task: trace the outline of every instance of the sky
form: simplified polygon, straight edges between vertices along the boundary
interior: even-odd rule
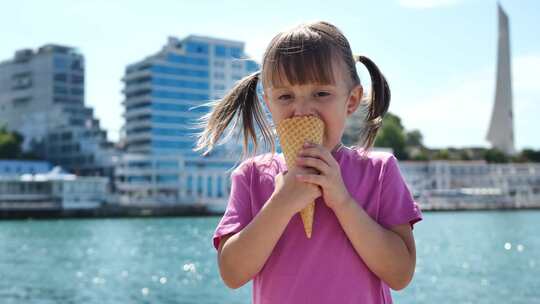
[[[246,53],[259,62],[268,43],[278,32],[303,22],[322,20],[328,21],[340,28],[348,39],[354,53],[368,56],[377,64],[388,80],[392,94],[390,112],[399,115],[406,130],[419,129],[424,137],[424,144],[431,148],[454,147],[488,147],[489,143],[485,140],[494,101],[497,35],[497,2],[488,0],[441,0],[327,1],[311,0],[235,1],[199,0],[195,1],[163,0],[146,1],[108,0],[83,1],[77,0],[51,1],[34,1],[18,0],[1,3],[0,20],[1,35],[0,50],[0,61],[11,59],[16,50],[24,48],[37,48],[49,42],[76,47],[86,58],[86,104],[92,107],[111,140],[116,141],[123,123],[122,84],[125,67],[159,51],[169,36],[183,38],[191,34],[244,41]],[[540,84],[537,79],[540,68],[540,0],[507,1],[499,1],[510,18],[511,55],[515,137],[517,149],[529,148],[540,149]],[[359,63],[358,68],[362,82],[369,85],[369,74]]]

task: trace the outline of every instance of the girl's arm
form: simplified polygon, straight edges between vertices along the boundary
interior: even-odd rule
[[[406,287],[410,282],[414,274],[416,259],[416,255],[414,238],[409,224],[399,225],[388,230],[383,227],[373,220],[358,204],[352,197],[347,201],[348,202],[334,208],[334,212],[357,253],[363,260],[372,272],[374,273],[390,287],[395,290],[400,290]]]
[[[233,235],[228,235],[221,239],[220,245],[218,251],[218,261],[221,277],[227,286],[234,289],[241,287],[255,276],[262,268],[295,212],[286,208],[281,199],[273,195],[265,204],[260,211],[246,227],[239,232]]]

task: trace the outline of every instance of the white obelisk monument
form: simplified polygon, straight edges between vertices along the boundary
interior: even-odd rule
[[[496,82],[495,101],[493,109],[488,133],[486,139],[491,143],[492,147],[500,150],[507,154],[511,155],[516,153],[514,145],[513,108],[512,93],[510,52],[509,29],[509,24],[508,17],[500,5],[498,3],[498,38],[497,61],[497,71]]]

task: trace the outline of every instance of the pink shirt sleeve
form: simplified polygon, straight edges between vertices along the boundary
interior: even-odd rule
[[[251,208],[251,203],[249,183],[250,165],[242,164],[231,173],[231,189],[228,204],[226,210],[213,235],[213,245],[217,250],[219,247],[220,241],[223,236],[241,231],[252,219]]]
[[[387,159],[383,168],[383,172],[379,211],[379,223],[386,228],[390,228],[394,226],[409,223],[412,229],[414,224],[422,219],[422,214],[419,206],[414,200],[405,181],[402,176],[399,168],[397,160],[393,154]]]

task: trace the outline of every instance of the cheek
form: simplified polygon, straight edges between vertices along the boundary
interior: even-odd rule
[[[334,139],[339,138],[342,134],[344,130],[345,124],[345,117],[341,117],[338,115],[331,115],[333,116],[325,115],[327,116],[323,116],[323,120],[325,123],[326,128],[324,133],[326,138],[329,139]]]

